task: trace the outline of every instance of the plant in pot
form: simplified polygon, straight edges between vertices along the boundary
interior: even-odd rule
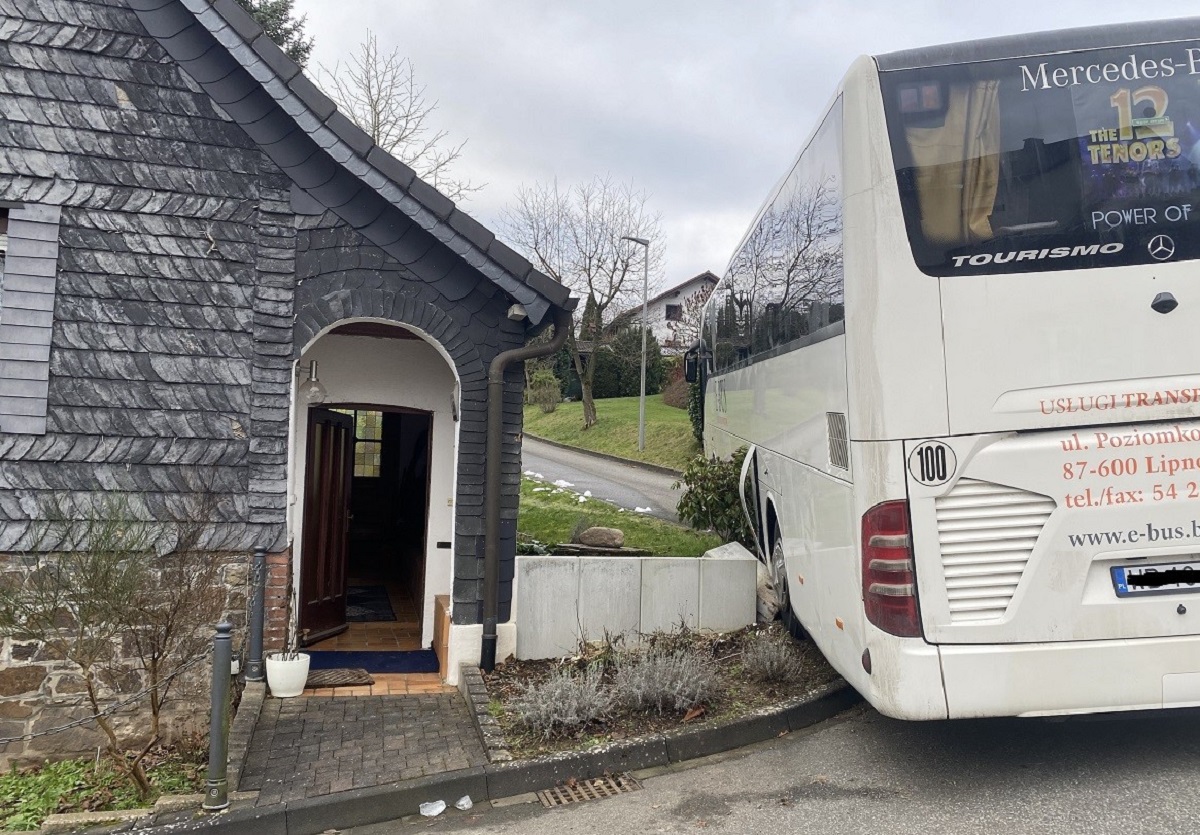
[[[272,696],[279,698],[295,697],[303,692],[308,675],[310,662],[309,654],[298,651],[298,644],[301,636],[298,630],[298,624],[289,628],[286,648],[280,652],[268,653],[265,658],[266,674],[267,680]],[[294,586],[291,595],[290,616],[296,612],[296,592]]]

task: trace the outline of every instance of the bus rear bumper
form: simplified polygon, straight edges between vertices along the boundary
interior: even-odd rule
[[[1200,636],[1108,641],[1085,641],[1044,644],[974,645],[939,645],[948,717],[952,718],[1053,715],[1200,706]]]

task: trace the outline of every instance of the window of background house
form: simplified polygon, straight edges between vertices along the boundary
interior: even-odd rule
[[[668,321],[674,321],[678,322],[683,320],[683,306],[679,304],[667,304],[665,307],[665,319]]]

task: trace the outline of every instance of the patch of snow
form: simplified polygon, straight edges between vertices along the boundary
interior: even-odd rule
[[[641,513],[648,513],[652,512],[653,508],[649,507],[641,508],[643,507],[636,507],[634,512]]]
[[[562,479],[560,479],[553,482],[556,487],[563,488],[569,488],[574,486],[573,484]]]

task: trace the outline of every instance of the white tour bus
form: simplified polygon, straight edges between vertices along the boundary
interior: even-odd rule
[[[1200,328],[1200,18],[992,39],[862,58],[851,68],[793,166],[755,219],[704,311],[705,449],[722,457],[748,447],[743,479],[763,558],[786,597],[785,610],[815,641],[836,669],[885,715],[912,719],[1077,713],[1200,705]]]

